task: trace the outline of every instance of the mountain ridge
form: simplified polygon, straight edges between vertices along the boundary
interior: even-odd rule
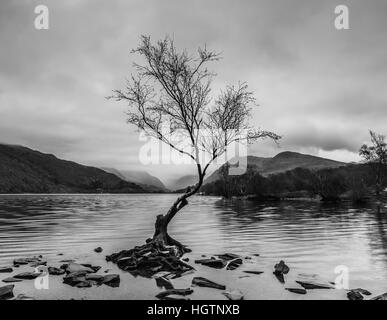
[[[0,144],[0,193],[68,193],[72,192],[77,193],[99,193],[103,192],[116,193],[141,193],[146,191],[137,184],[125,181],[114,175],[95,167],[82,165],[72,161],[60,159],[54,155],[45,153],[22,146],[9,144]]]

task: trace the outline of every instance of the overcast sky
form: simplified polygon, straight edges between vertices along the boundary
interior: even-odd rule
[[[157,40],[169,34],[173,36],[178,47],[193,50],[205,43],[208,48],[222,52],[223,59],[212,67],[218,75],[213,86],[218,88],[241,81],[247,81],[260,106],[254,114],[253,123],[283,136],[280,147],[268,142],[261,142],[251,146],[250,155],[272,156],[281,151],[290,150],[313,154],[345,161],[358,161],[357,152],[360,145],[368,140],[368,128],[387,134],[386,124],[387,114],[387,0],[335,0],[254,0],[249,1],[173,0],[100,1],[92,0],[48,0],[42,1],[2,0],[0,4],[0,142],[23,145],[85,164],[123,169],[142,168],[138,160],[140,143],[136,130],[125,123],[125,104],[106,100],[112,89],[124,87],[125,79],[132,71],[132,62],[139,60],[129,52],[138,44],[140,34],[146,34]],[[39,4],[46,4],[50,11],[50,29],[37,31],[34,27],[34,7]],[[350,30],[336,30],[334,26],[334,8],[340,4],[348,4]],[[187,172],[187,167],[165,166],[143,166],[148,171],[162,178]]]

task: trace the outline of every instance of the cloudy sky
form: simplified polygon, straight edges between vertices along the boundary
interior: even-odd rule
[[[141,34],[150,35],[154,40],[172,35],[178,47],[193,50],[205,43],[208,48],[222,52],[223,59],[212,66],[218,75],[213,85],[218,88],[246,80],[261,106],[254,113],[253,123],[284,136],[279,147],[269,142],[260,142],[250,147],[250,155],[272,156],[281,151],[290,150],[308,153],[345,161],[358,161],[357,152],[360,145],[368,139],[368,128],[387,134],[386,122],[387,116],[387,0],[324,0],[233,0],[129,0],[116,1],[78,0],[42,0],[38,1],[16,0],[2,0],[0,4],[0,142],[23,145],[85,164],[123,169],[142,168],[164,179],[188,172],[187,166],[142,166],[139,161],[139,150],[142,144],[136,131],[125,122],[125,105],[104,99],[115,88],[122,88],[126,78],[132,71],[132,62],[137,60],[129,51],[137,45]],[[36,30],[34,26],[34,8],[39,4],[48,5],[50,15],[50,30]],[[334,9],[339,3],[349,6],[350,30],[336,30],[334,26]]]

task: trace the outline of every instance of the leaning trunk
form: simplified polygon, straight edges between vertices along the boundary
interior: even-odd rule
[[[168,226],[171,221],[178,212],[184,207],[188,204],[187,199],[194,194],[199,190],[201,186],[203,181],[202,176],[194,187],[188,189],[185,194],[184,194],[177,199],[165,215],[158,215],[156,219],[155,226],[155,232],[152,241],[161,247],[166,246],[176,246],[178,250],[177,254],[181,255],[190,250],[185,247],[179,242],[171,237],[168,233]]]

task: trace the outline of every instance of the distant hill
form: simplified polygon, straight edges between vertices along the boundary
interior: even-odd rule
[[[94,167],[86,166],[70,161],[62,160],[50,154],[46,154],[24,147],[20,146],[0,144],[0,193],[99,193],[103,192],[108,193],[132,193],[145,192],[145,190],[139,185],[125,181],[115,175]]]
[[[189,186],[195,185],[198,181],[198,176],[196,175],[186,175],[174,181],[169,185],[170,189],[175,191],[177,190],[181,190],[186,188]]]
[[[278,154],[272,158],[267,158],[252,156],[247,156],[247,166],[255,172],[259,173],[263,176],[268,176],[270,175],[284,172],[298,168],[302,168],[312,170],[317,170],[329,168],[335,168],[346,165],[346,163],[310,155],[303,154],[295,152],[286,151]],[[205,180],[205,183],[209,183],[219,179],[219,168]],[[234,164],[238,161],[234,159],[229,162]]]
[[[164,192],[169,191],[162,182],[161,180],[145,171],[125,170],[119,170],[112,168],[100,168],[107,172],[114,174],[124,180],[136,183],[137,184],[150,191],[157,192],[159,191]]]

